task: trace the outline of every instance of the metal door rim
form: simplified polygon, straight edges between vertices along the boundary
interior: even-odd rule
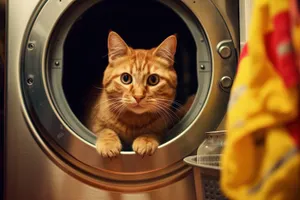
[[[47,89],[47,83],[44,78],[40,79],[34,76],[32,77],[24,72],[24,67],[41,67],[45,70],[45,61],[47,54],[48,42],[54,27],[61,16],[76,0],[69,0],[63,1],[55,0],[49,0],[42,4],[36,13],[32,25],[28,26],[28,34],[25,38],[21,72],[24,73],[21,81],[23,90],[23,97],[26,103],[26,108],[25,113],[30,113],[29,115],[25,115],[27,123],[32,127],[36,127],[32,130],[35,137],[39,140],[44,140],[58,153],[68,162],[80,169],[95,176],[115,180],[131,181],[132,180],[149,180],[172,172],[183,168],[182,158],[193,152],[198,146],[201,140],[205,136],[197,136],[197,132],[206,131],[210,130],[204,130],[215,126],[216,121],[209,121],[217,117],[203,117],[203,113],[207,113],[212,107],[220,111],[218,118],[221,120],[226,111],[226,103],[229,97],[228,93],[222,92],[217,83],[220,78],[225,75],[232,76],[235,72],[226,70],[222,65],[230,65],[234,66],[236,59],[229,60],[223,60],[217,53],[215,48],[220,41],[227,40],[232,40],[225,23],[219,13],[215,11],[215,7],[209,0],[203,1],[193,1],[197,3],[186,1],[182,2],[190,9],[203,25],[211,47],[212,62],[214,66],[213,79],[211,83],[210,95],[203,110],[186,130],[177,138],[161,146],[156,155],[142,160],[141,158],[133,153],[122,153],[119,159],[111,161],[101,161],[94,148],[94,147],[78,136],[65,124],[51,102],[51,98]],[[35,104],[41,104],[38,106],[50,106],[55,114],[51,116],[57,118],[61,123],[60,129],[70,132],[70,138],[62,137],[58,134],[56,138],[47,138],[47,136],[41,136],[36,129],[40,125],[33,124],[37,116],[32,113],[32,109],[29,105]],[[45,95],[47,95],[48,105],[47,102],[33,102],[36,100],[30,98],[33,94],[28,94],[27,88],[32,87],[32,83],[28,82],[29,78],[33,79],[45,87]],[[61,139],[71,141],[74,146],[80,146],[84,151],[79,153],[77,148],[66,148],[59,145]],[[122,169],[122,167],[127,161],[144,162],[144,165],[138,169],[135,167]],[[216,34],[214,28],[209,21],[208,14],[212,15],[211,18],[216,18],[218,29],[224,30]],[[186,141],[191,145],[187,148],[182,149],[179,139],[182,141]],[[205,127],[199,122],[203,120],[210,124]],[[166,152],[172,152],[176,155],[171,159]],[[216,103],[216,98],[223,99],[221,104]],[[101,0],[91,0],[90,3],[94,4]],[[87,156],[93,159],[86,159]],[[205,10],[204,14],[201,10]],[[45,34],[37,34],[41,32]]]

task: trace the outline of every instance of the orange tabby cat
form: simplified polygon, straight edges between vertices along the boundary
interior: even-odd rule
[[[121,140],[127,144],[131,144],[134,151],[142,156],[147,155],[152,155],[158,147],[162,135],[166,130],[170,124],[170,116],[173,112],[170,108],[174,99],[176,94],[177,76],[173,66],[177,43],[177,39],[175,35],[170,36],[163,41],[158,47],[148,50],[129,48],[122,38],[115,32],[110,32],[108,38],[108,47],[109,63],[104,73],[103,82],[103,89],[92,108],[88,117],[87,126],[91,131],[97,135],[96,148],[99,154],[105,157],[114,157],[118,155],[122,148]]]

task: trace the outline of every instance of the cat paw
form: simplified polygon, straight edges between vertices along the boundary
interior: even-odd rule
[[[138,136],[134,141],[132,147],[134,151],[138,154],[142,156],[148,155],[149,156],[153,155],[158,147],[159,144],[158,139],[152,136]]]
[[[122,145],[119,139],[111,140],[110,140],[103,138],[98,138],[96,144],[96,149],[97,151],[102,157],[107,158],[111,158],[115,157],[119,155],[122,148]]]

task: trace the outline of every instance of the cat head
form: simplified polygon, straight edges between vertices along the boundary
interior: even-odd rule
[[[108,51],[109,63],[104,73],[103,84],[111,105],[130,111],[137,114],[141,114],[149,112],[154,113],[164,112],[168,110],[174,99],[176,94],[177,78],[176,72],[173,67],[177,44],[177,39],[175,35],[172,35],[167,38],[157,47],[149,50],[139,49],[134,49],[128,46],[122,38],[116,32],[110,32],[108,38]]]

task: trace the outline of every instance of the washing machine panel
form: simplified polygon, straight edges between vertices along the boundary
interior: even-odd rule
[[[61,84],[64,54],[63,45],[69,31],[79,16],[90,8],[101,2],[100,0],[82,1],[66,0],[30,1],[8,0],[7,61],[6,129],[5,140],[6,144],[5,167],[5,198],[9,200],[26,199],[75,199],[131,200],[138,199],[195,199],[195,193],[194,182],[191,169],[182,162],[183,158],[194,152],[204,137],[204,132],[216,129],[225,114],[228,100],[231,82],[234,77],[237,54],[239,50],[238,30],[238,1],[232,1],[214,2],[209,0],[159,1],[159,3],[171,8],[183,18],[191,31],[197,45],[197,62],[196,67],[200,84],[192,109],[175,130],[176,136],[171,138],[160,146],[156,154],[151,157],[141,158],[132,152],[123,151],[117,160],[102,159],[95,151],[95,138],[76,117],[67,103]],[[235,2],[237,6],[231,6]]]

